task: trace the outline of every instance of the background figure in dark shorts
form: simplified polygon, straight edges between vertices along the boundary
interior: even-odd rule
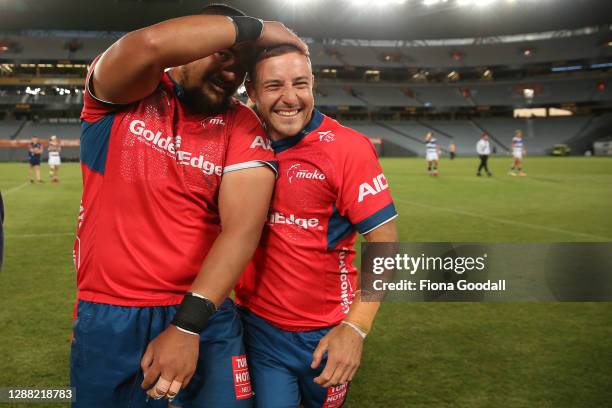
[[[33,171],[36,176],[36,181],[40,183],[42,182],[40,172],[40,167],[42,151],[42,146],[39,142],[38,137],[33,136],[30,143],[28,152],[29,162],[30,170],[29,168],[30,182],[34,183]]]
[[[455,142],[451,142],[451,143],[449,146],[449,156],[452,161],[456,156],[456,144]]]
[[[481,137],[476,146],[477,152],[480,158],[480,163],[477,172],[476,176],[481,176],[481,172],[484,168],[488,176],[492,176],[492,174],[488,168],[488,159],[491,152],[491,148],[488,135],[487,133],[482,133]]]

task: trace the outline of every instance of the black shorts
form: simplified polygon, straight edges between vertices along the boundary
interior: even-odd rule
[[[40,157],[33,157],[35,158],[30,158],[29,161],[30,166],[40,166],[41,162],[41,161]]]

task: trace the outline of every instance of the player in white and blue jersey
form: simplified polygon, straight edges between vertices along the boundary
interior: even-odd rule
[[[428,174],[431,176],[438,176],[438,164],[440,152],[440,146],[436,138],[434,138],[432,132],[428,132],[425,137],[426,149],[426,159],[428,167]]]
[[[516,130],[515,135],[512,140],[513,163],[511,168],[509,174],[513,176],[526,176],[522,169],[522,159],[526,152],[523,140],[523,132],[520,130]]]

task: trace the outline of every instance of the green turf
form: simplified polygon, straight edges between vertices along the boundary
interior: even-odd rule
[[[538,304],[516,303],[393,303],[383,305],[372,335],[367,339],[362,366],[350,390],[348,407],[603,407],[612,405],[612,303],[542,303]],[[491,160],[494,178],[475,177],[476,159],[460,158],[452,162],[443,160],[440,178],[427,177],[423,159],[387,159],[382,162],[400,214],[398,221],[401,241],[563,242],[568,241],[612,241],[612,160],[595,158],[526,158],[527,178],[507,176],[508,158]],[[81,183],[77,164],[63,165],[60,184],[30,185],[27,181],[27,164],[0,164],[0,187],[5,198],[5,263],[1,275],[3,288],[0,304],[0,386],[67,386],[72,308],[75,294],[75,276],[72,264],[72,237],[78,213]]]

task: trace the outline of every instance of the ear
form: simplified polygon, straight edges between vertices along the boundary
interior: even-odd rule
[[[255,86],[253,81],[249,79],[248,78],[245,82],[245,86],[249,99],[255,102],[256,102],[255,95]]]

